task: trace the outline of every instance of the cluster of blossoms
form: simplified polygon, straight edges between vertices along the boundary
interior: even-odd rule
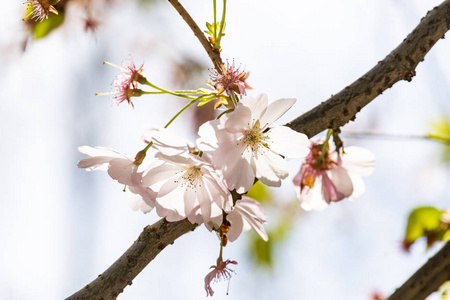
[[[293,179],[303,209],[321,209],[333,201],[338,201],[346,197],[356,197],[364,187],[358,174],[366,175],[373,170],[373,156],[367,157],[363,149],[349,147],[344,154],[328,153],[328,140],[323,144],[311,144],[307,136],[285,126],[269,127],[294,105],[296,99],[281,99],[269,104],[267,96],[263,94],[256,97],[245,96],[238,101],[234,93],[245,95],[245,79],[249,76],[234,69],[234,64],[223,69],[223,76],[215,78],[218,95],[225,91],[232,99],[234,109],[214,120],[206,122],[199,127],[197,142],[193,144],[166,129],[153,129],[144,133],[143,138],[147,145],[134,159],[112,149],[86,146],[80,147],[79,151],[90,156],[78,162],[78,167],[90,170],[102,169],[107,171],[110,177],[127,186],[130,193],[130,206],[134,209],[147,213],[154,209],[158,215],[171,222],[187,219],[194,224],[204,224],[208,230],[217,232],[221,245],[220,255],[213,269],[205,278],[206,295],[212,295],[211,282],[230,278],[232,271],[228,266],[238,262],[222,259],[222,247],[238,238],[243,230],[252,229],[264,240],[268,241],[268,236],[263,226],[266,222],[266,216],[260,204],[255,200],[243,195],[252,187],[256,179],[269,186],[278,187],[289,174],[284,158],[298,158],[307,156],[299,174]],[[137,69],[131,59],[124,62],[120,68],[122,72],[112,84],[116,89],[113,100],[117,104],[129,99],[137,89],[137,83],[149,83],[141,74],[143,65]],[[232,191],[241,195],[239,199],[233,199]],[[152,147],[155,151],[146,153]]]

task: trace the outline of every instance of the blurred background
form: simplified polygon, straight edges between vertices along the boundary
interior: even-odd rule
[[[119,70],[102,64],[103,60],[118,64],[131,55],[138,66],[145,60],[144,75],[153,83],[173,90],[204,87],[212,66],[202,47],[178,14],[167,1],[105,1],[61,1],[58,18],[49,25],[33,28],[33,22],[22,22],[26,6],[20,1],[9,1],[4,5],[0,30],[0,105],[0,157],[2,189],[0,195],[0,299],[63,299],[94,279],[115,261],[133,242],[145,226],[159,219],[154,211],[145,215],[130,209],[122,186],[102,172],[88,172],[77,168],[76,162],[84,157],[76,148],[82,145],[109,147],[133,156],[144,146],[140,136],[145,129],[162,126],[187,102],[167,96],[149,96],[134,99],[134,109],[125,103],[115,107],[107,96],[93,96],[99,92],[107,92]],[[225,248],[224,257],[238,261],[227,295],[228,282],[214,283],[215,299],[368,299],[376,291],[387,297],[439,249],[441,243],[426,250],[426,242],[421,240],[406,253],[401,247],[408,215],[415,207],[427,205],[446,210],[450,205],[448,197],[450,172],[445,156],[448,146],[422,139],[349,137],[349,132],[371,131],[403,135],[424,135],[443,127],[450,116],[450,42],[446,39],[438,42],[420,65],[412,82],[400,82],[375,100],[343,129],[344,144],[366,147],[375,154],[377,166],[374,174],[364,178],[367,191],[357,202],[344,200],[320,212],[303,212],[295,197],[292,180],[300,167],[302,160],[288,160],[290,175],[279,189],[265,190],[271,244],[263,246],[249,233]],[[296,97],[298,102],[277,124],[287,122],[335,94],[365,73],[397,46],[439,0],[359,0],[273,1],[247,0],[228,2],[226,35],[222,41],[222,57],[250,72],[247,82],[253,88],[248,94],[267,93],[271,101],[284,97]],[[127,287],[118,299],[201,299],[205,297],[204,277],[217,259],[220,243],[215,235],[200,227],[169,246]],[[212,111],[200,116],[193,107],[171,125],[172,129],[195,140],[197,124]],[[184,0],[183,4],[202,28],[212,20],[212,0]],[[279,213],[287,208],[290,213],[287,224],[279,223],[287,217]]]

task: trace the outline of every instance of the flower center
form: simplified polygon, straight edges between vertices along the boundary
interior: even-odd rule
[[[187,188],[196,189],[197,185],[201,186],[203,174],[198,167],[194,166],[191,166],[187,167],[182,177],[181,176],[182,180],[181,185],[186,187]]]
[[[259,120],[258,120],[252,129],[245,131],[244,137],[243,140],[246,146],[251,148],[253,150],[251,151],[256,151],[261,146],[268,147],[268,145],[265,141],[266,137],[263,132],[260,131],[260,125]]]

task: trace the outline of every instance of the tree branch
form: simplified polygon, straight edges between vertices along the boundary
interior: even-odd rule
[[[171,4],[178,12],[184,20],[189,26],[203,47],[206,51],[212,62],[216,70],[220,73],[222,72],[221,69],[222,62],[219,51],[214,51],[210,43],[196,23],[185,9],[178,0],[168,0]]]
[[[450,242],[447,242],[439,252],[431,258],[399,288],[386,300],[422,300],[438,289],[442,284],[450,279]]]
[[[450,0],[446,0],[441,4],[428,12],[418,25],[396,49],[363,76],[334,96],[285,125],[295,130],[304,133],[310,138],[328,128],[336,130],[350,121],[355,119],[357,113],[364,107],[379,95],[399,81],[404,80],[411,81],[416,74],[415,69],[428,52],[439,39],[444,38],[445,33],[450,29]]]
[[[362,77],[339,93],[286,125],[297,131],[302,132],[311,137],[328,128],[336,130],[350,120],[354,120],[356,113],[393,84],[401,80],[406,80],[410,81],[415,74],[415,69],[419,62],[423,60],[425,55],[439,39],[444,37],[445,32],[450,28],[450,0],[446,0],[427,14],[413,32],[390,54]],[[123,290],[148,263],[154,259],[159,252],[182,235],[198,227],[187,220],[169,223],[163,219],[153,225],[146,227],[137,240],[115,263],[96,279],[85,287],[67,299],[71,300],[80,299],[115,299]],[[207,39],[193,20],[177,0],[168,0],[186,21],[205,49],[217,69],[221,63],[220,54],[213,51]],[[448,252],[449,243],[438,254],[440,258],[429,263],[433,266],[432,270],[438,269],[447,274],[449,269],[448,261],[450,256]],[[430,280],[425,286],[430,285],[433,280],[441,279],[439,272],[434,275],[422,275]],[[436,263],[446,260],[446,269],[437,268]],[[425,289],[430,293],[435,290],[433,285],[433,290]],[[429,273],[418,270],[422,274]],[[389,298],[392,300],[401,298]]]
[[[198,225],[190,223],[187,219],[177,222],[169,222],[163,219],[150,226],[145,227],[139,237],[127,251],[112,265],[108,269],[89,284],[65,300],[80,300],[84,299],[95,300],[104,300],[115,299],[123,290],[127,285],[131,285],[133,280],[147,265],[151,261],[169,244],[173,244],[176,239],[182,235],[195,229]]]

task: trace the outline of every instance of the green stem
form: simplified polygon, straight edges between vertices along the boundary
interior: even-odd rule
[[[223,9],[222,18],[220,26],[219,35],[217,39],[217,44],[220,50],[220,43],[224,26],[225,25],[226,7],[226,0],[223,0]]]
[[[197,98],[191,101],[187,104],[172,118],[164,127],[165,128],[167,128],[180,114],[190,106],[197,101]]]
[[[332,129],[328,129],[326,139],[322,145],[322,149],[321,154],[318,158],[317,160],[320,161],[322,161],[328,153],[327,147],[328,149],[329,140],[332,135],[333,131]]]
[[[218,115],[219,116],[215,119],[218,119],[223,115],[230,112],[234,111],[234,109],[229,109],[225,111]]]
[[[216,43],[217,39],[216,24],[216,0],[213,0],[214,17],[213,30],[214,40]]]
[[[147,80],[145,80],[145,84],[160,91],[160,92],[173,95],[179,97],[193,100],[198,98],[191,96],[178,94],[178,93],[167,90],[166,90],[155,85],[154,85]],[[152,92],[144,92],[147,93],[154,93]]]

